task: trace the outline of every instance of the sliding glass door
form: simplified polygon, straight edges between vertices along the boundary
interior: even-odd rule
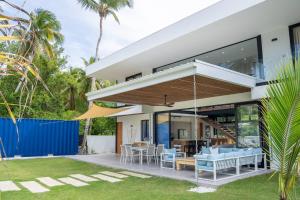
[[[159,144],[164,144],[165,148],[170,148],[170,114],[168,113],[157,113],[156,116],[156,122],[155,126],[156,132],[156,143]]]
[[[238,105],[236,109],[237,116],[237,120],[238,138],[237,137],[238,145],[236,146],[244,148],[249,147],[260,147],[260,140],[259,119],[259,105],[257,104],[247,104],[245,105]]]

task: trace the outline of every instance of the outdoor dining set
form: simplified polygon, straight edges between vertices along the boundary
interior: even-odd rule
[[[127,164],[128,162],[132,163],[137,161],[138,160],[140,165],[143,165],[144,160],[149,165],[153,160],[155,164],[160,164],[161,168],[172,168],[175,169],[175,162],[176,158],[183,158],[187,157],[185,152],[180,152],[180,148],[166,149],[163,144],[153,145],[155,144],[149,144],[145,142],[137,142],[132,144],[127,144],[121,145],[121,153],[120,162]],[[170,167],[169,166],[165,165],[170,165]]]

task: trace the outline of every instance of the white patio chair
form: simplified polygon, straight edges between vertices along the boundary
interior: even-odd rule
[[[162,168],[175,169],[176,155],[176,149],[174,148],[172,149],[164,149],[163,153],[161,153],[160,166]],[[168,166],[171,164],[171,167]]]
[[[120,157],[120,163],[123,162],[125,162],[126,156],[126,152],[125,145],[120,145],[121,154]]]
[[[128,159],[130,159],[131,165],[133,162],[135,157],[139,157],[139,154],[136,152],[132,150],[132,146],[126,145],[125,146],[125,154],[126,152],[125,157],[125,164],[126,164]]]
[[[158,164],[160,160],[161,156],[161,152],[162,154],[164,150],[164,144],[158,144],[156,149],[156,153],[155,160],[156,164]]]
[[[145,156],[147,159],[147,163],[149,166],[149,163],[153,160],[151,159],[155,159],[155,145],[151,144],[149,145],[148,145],[146,153],[142,156]]]

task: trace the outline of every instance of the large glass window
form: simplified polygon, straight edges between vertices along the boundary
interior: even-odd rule
[[[292,47],[293,57],[296,58],[298,58],[300,53],[300,24],[297,25],[293,26],[292,25],[290,32],[291,30],[291,37],[292,43],[291,41]]]
[[[248,104],[246,105],[241,105],[237,107],[237,116],[238,124],[237,122],[238,130],[238,147],[260,147],[260,143],[259,124],[259,109],[257,104]]]
[[[220,66],[229,69],[239,72],[262,79],[264,79],[264,73],[263,69],[262,60],[260,38],[259,37],[251,39],[231,45],[221,48],[189,58],[173,63],[154,69],[154,73],[155,72],[161,71],[169,68],[176,67],[182,64],[195,61],[195,60],[199,60]]]

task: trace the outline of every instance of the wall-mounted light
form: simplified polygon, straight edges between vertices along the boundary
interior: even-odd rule
[[[274,38],[270,40],[273,42],[278,41],[278,38]]]

